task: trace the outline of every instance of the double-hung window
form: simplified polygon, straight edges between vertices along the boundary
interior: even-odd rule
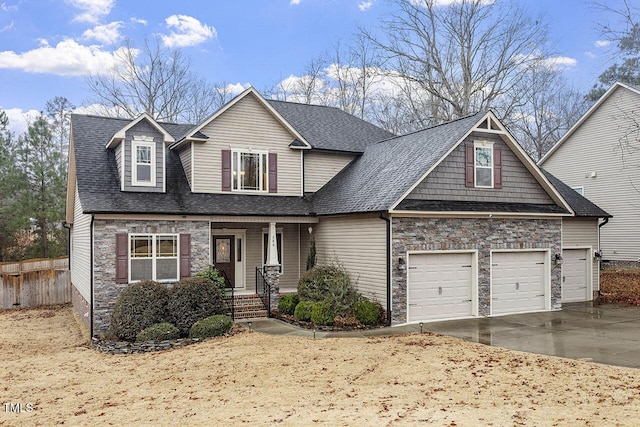
[[[493,169],[494,165],[493,152],[493,145],[489,142],[475,142],[474,147],[474,161],[475,183],[475,187],[493,188],[494,184],[493,180],[494,176]]]
[[[264,152],[248,151],[232,151],[232,189],[239,191],[253,191],[266,192],[268,187],[268,153]]]
[[[164,281],[175,281],[179,280],[178,234],[130,234],[129,263],[129,281],[149,280]]]
[[[155,144],[152,138],[134,138],[131,144],[132,152],[131,156],[132,160],[132,185],[139,186],[155,186],[156,182],[155,165]]]

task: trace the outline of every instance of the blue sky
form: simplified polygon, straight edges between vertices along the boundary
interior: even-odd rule
[[[239,86],[253,85],[260,91],[291,75],[300,75],[308,62],[340,40],[346,41],[361,26],[373,28],[392,6],[384,0],[179,0],[0,0],[0,108],[8,112],[14,130],[20,132],[24,127],[24,113],[43,109],[46,101],[56,96],[65,96],[77,106],[89,105],[92,100],[81,75],[105,69],[126,36],[138,44],[147,35],[159,35],[167,46],[180,47],[190,59],[194,70],[212,82],[225,82]],[[550,41],[558,56],[564,58],[565,72],[570,81],[581,88],[587,89],[594,83],[599,73],[612,62],[606,46],[602,46],[596,24],[606,18],[593,8],[591,0],[520,0],[533,16],[544,12],[550,27]],[[606,0],[613,8],[623,0]]]

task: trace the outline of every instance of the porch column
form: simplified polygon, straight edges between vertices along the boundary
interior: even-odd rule
[[[276,222],[270,222],[268,234],[267,257],[267,262],[264,268],[264,276],[270,287],[270,309],[277,309],[280,297],[279,290],[280,264],[278,257],[277,243],[276,226]]]

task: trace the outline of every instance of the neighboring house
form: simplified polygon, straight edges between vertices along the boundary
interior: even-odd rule
[[[640,89],[621,83],[616,83],[602,96],[540,161],[540,165],[552,173],[576,191],[607,211],[613,217],[600,230],[600,240],[599,245],[605,265],[633,267],[640,268],[640,148],[638,136],[640,135]]]
[[[278,293],[295,292],[304,269],[311,236],[315,239],[319,263],[339,262],[350,272],[360,292],[385,306],[390,324],[557,309],[563,300],[562,257],[563,224],[570,220],[582,223],[596,236],[598,218],[607,214],[537,167],[490,111],[398,137],[335,108],[266,100],[251,87],[197,126],[159,123],[145,113],[134,120],[72,115],[67,215],[71,230],[71,272],[75,304],[94,334],[106,331],[116,297],[131,282],[148,278],[170,284],[213,265],[226,272],[240,299],[260,293],[263,274],[272,285],[275,305]],[[580,283],[588,283],[589,292],[597,286],[597,272],[586,269]],[[589,262],[598,242],[586,242]],[[580,300],[592,299],[586,292]]]

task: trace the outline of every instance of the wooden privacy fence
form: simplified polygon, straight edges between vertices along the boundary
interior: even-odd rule
[[[0,309],[24,308],[67,303],[71,302],[71,284],[68,257],[49,259],[35,259],[12,263],[0,263]]]

